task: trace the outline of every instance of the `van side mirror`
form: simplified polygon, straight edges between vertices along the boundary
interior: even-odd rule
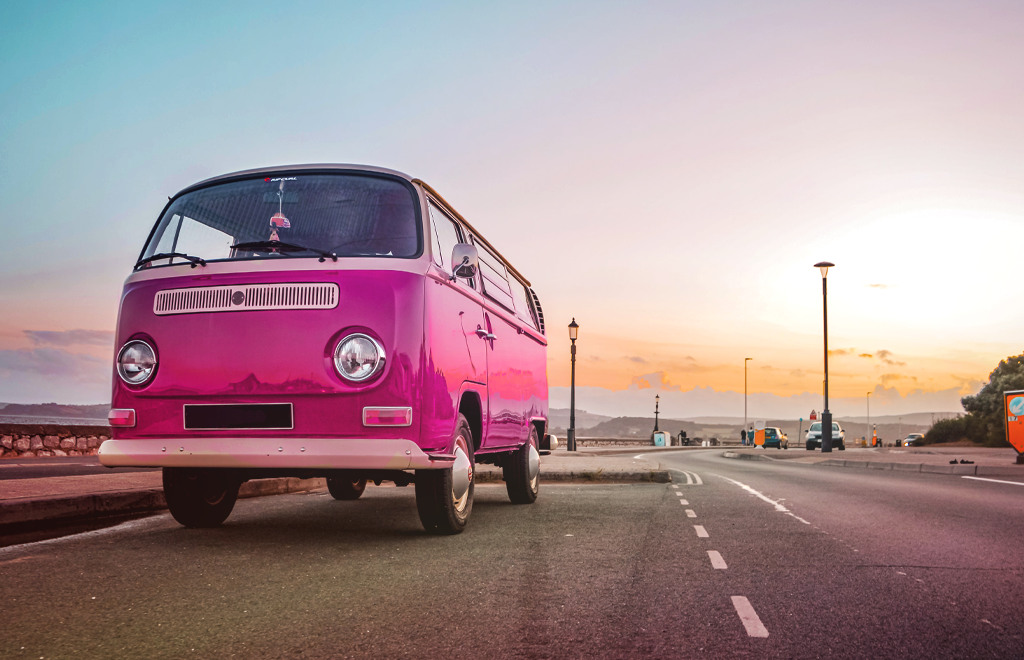
[[[451,259],[452,281],[454,281],[458,278],[470,278],[475,277],[478,271],[478,252],[476,247],[469,244],[461,243],[454,246]]]

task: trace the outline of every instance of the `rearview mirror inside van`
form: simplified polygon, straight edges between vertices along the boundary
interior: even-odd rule
[[[475,246],[468,244],[461,243],[454,246],[452,254],[451,263],[453,279],[457,277],[464,278],[471,278],[475,276],[478,270],[478,252]]]

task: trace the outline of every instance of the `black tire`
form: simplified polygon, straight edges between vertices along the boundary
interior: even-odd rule
[[[513,504],[531,504],[536,500],[539,492],[540,462],[539,452],[531,458],[531,448],[537,453],[538,441],[538,435],[535,427],[531,425],[531,431],[527,443],[517,450],[512,452],[503,466],[503,476],[509,497]],[[531,460],[537,460],[536,475],[530,479]]]
[[[168,507],[175,520],[185,527],[196,528],[216,527],[225,521],[230,514],[237,499],[240,482],[229,475],[213,470],[186,468],[162,468],[163,488]]]
[[[806,450],[811,451],[815,450],[814,443],[811,441],[807,441],[806,444]]]
[[[475,465],[473,451],[474,445],[471,431],[468,422],[464,416],[460,414],[457,421],[451,453],[456,453],[460,448],[469,460],[469,483],[467,492],[460,498],[455,497],[454,467],[440,470],[417,470],[415,482],[416,503],[421,522],[428,533],[443,535],[452,535],[461,533],[466,527],[472,509],[475,480],[473,474]]]
[[[362,479],[354,480],[341,477],[343,478],[326,478],[328,489],[332,497],[337,500],[357,500],[363,493],[367,484],[367,479]]]

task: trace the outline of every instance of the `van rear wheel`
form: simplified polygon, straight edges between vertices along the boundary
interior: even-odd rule
[[[224,522],[230,514],[237,499],[240,485],[238,480],[214,470],[209,470],[186,468],[163,468],[163,488],[168,507],[175,520],[186,527],[198,528],[215,527]]]
[[[356,500],[362,495],[366,487],[367,483],[366,479],[359,479],[355,480],[343,478],[327,478],[327,487],[332,497],[337,500]]]
[[[465,529],[472,509],[474,488],[474,465],[472,432],[465,417],[461,413],[458,417],[452,453],[457,456],[452,467],[440,470],[416,470],[415,487],[417,508],[422,524],[429,534],[452,535],[460,533]]]
[[[531,432],[528,442],[512,453],[503,465],[503,475],[510,500],[515,504],[530,504],[536,500],[539,492],[540,458],[538,448],[538,434],[536,428],[531,425]]]

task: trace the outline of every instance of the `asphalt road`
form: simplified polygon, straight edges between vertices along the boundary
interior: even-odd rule
[[[7,459],[0,461],[0,480],[93,475],[114,472],[133,472],[158,470],[160,468],[106,468],[99,463],[98,456],[83,456],[81,457],[51,457],[24,459]]]
[[[657,460],[681,471],[670,485],[545,485],[535,505],[513,506],[501,486],[479,486],[470,529],[456,537],[427,537],[418,525],[412,488],[370,488],[358,502],[337,502],[322,492],[243,500],[223,527],[212,530],[183,530],[167,514],[81,535],[0,550],[0,657],[9,658],[439,658],[1024,657],[1024,562],[1021,558],[1024,486],[951,477],[723,459],[715,449],[658,456]]]

